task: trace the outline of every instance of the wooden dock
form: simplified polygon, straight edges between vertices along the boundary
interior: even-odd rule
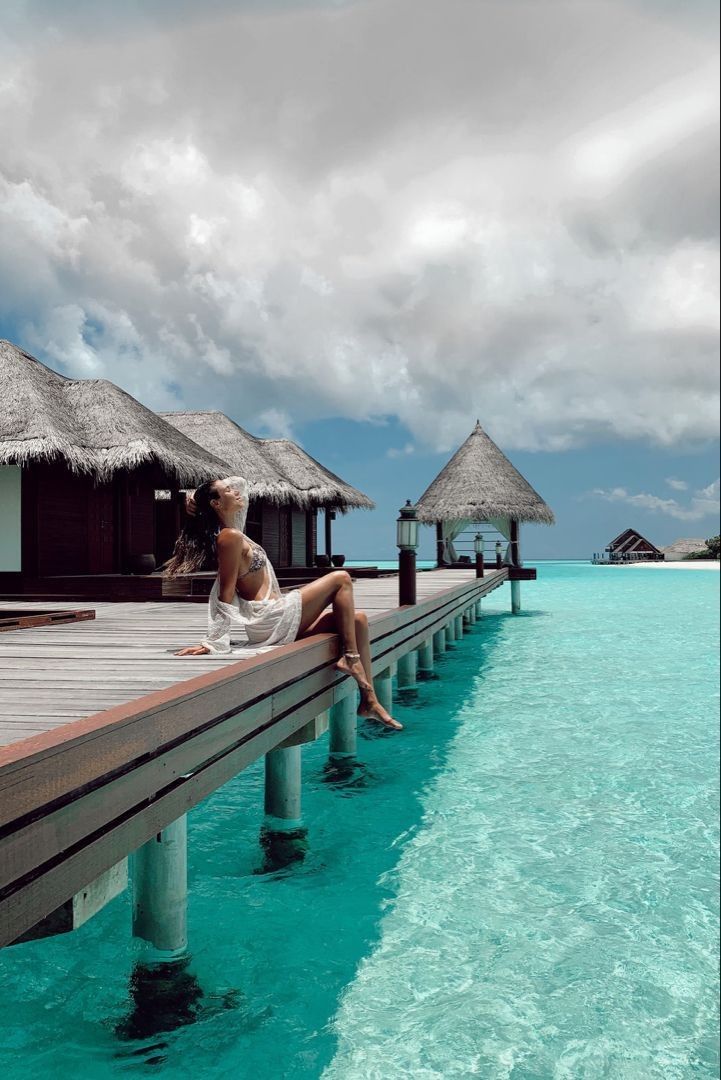
[[[248,658],[214,656],[179,658],[173,652],[202,638],[206,624],[205,606],[189,603],[99,603],[95,620],[14,630],[1,634],[0,648],[0,946],[15,941],[252,762],[279,747],[314,738],[314,720],[347,697],[354,685],[335,670],[339,642],[335,635],[319,635]],[[418,575],[418,604],[397,608],[397,578],[360,581],[355,586],[357,607],[369,615],[374,673],[386,677],[397,660],[429,643],[435,633],[457,620],[476,602],[510,578],[505,567],[477,580],[474,570],[441,570]]]

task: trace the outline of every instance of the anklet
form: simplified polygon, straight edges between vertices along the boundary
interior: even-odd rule
[[[355,662],[360,660],[360,655],[361,654],[357,653],[345,652],[344,657],[351,662]]]

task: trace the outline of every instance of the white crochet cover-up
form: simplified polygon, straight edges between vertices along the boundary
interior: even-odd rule
[[[296,639],[301,619],[302,603],[300,591],[296,589],[282,595],[274,571],[266,553],[265,560],[266,590],[263,599],[250,601],[235,595],[231,603],[225,603],[219,599],[219,581],[217,576],[209,598],[208,615],[208,635],[202,643],[211,653],[224,654],[236,652],[233,646],[240,646],[245,653],[249,646],[257,648],[290,643]]]

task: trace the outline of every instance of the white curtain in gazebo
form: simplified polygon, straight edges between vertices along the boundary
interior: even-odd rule
[[[495,519],[489,519],[489,523],[503,536],[510,541],[511,533],[511,523],[509,518],[497,518]],[[509,541],[504,556],[504,562],[511,563],[511,546]]]
[[[457,555],[456,550],[453,544],[453,540],[469,526],[473,522],[469,519],[451,519],[442,522],[442,536],[443,548],[442,559],[445,564],[451,564],[457,562]]]

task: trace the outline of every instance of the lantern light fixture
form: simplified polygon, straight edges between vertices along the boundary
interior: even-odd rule
[[[397,545],[401,551],[414,551],[418,546],[418,521],[416,515],[416,508],[408,499],[404,506],[400,509],[397,521]]]

